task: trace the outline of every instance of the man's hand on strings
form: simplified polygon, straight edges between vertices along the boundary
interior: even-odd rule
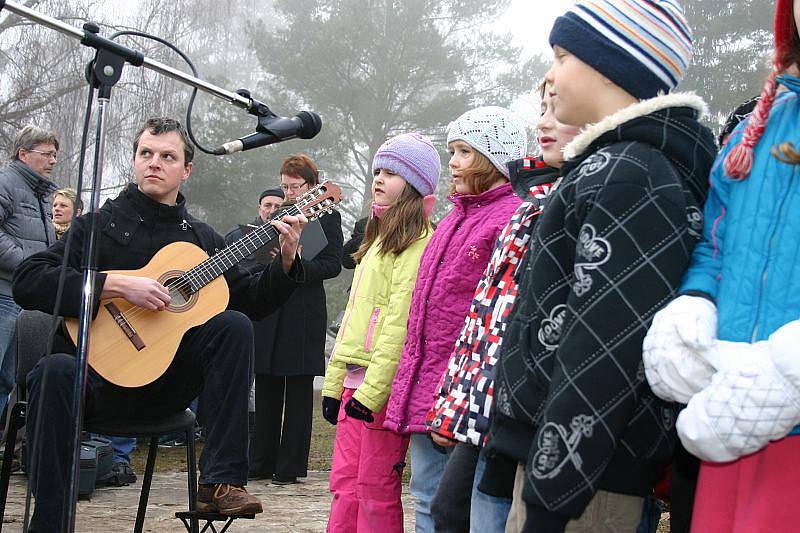
[[[153,311],[163,311],[171,300],[170,294],[167,288],[155,280],[144,277],[119,274],[108,274],[101,295],[101,299],[122,298],[137,306]]]

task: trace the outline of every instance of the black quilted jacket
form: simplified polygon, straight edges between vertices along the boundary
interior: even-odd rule
[[[597,489],[636,495],[647,494],[655,482],[656,466],[670,456],[674,441],[674,407],[657,399],[646,384],[641,357],[641,343],[654,313],[674,296],[702,227],[702,206],[707,188],[707,180],[716,152],[713,136],[697,119],[705,104],[694,95],[674,94],[640,102],[590,127],[567,147],[564,183],[552,194],[536,227],[520,284],[519,298],[506,334],[497,369],[494,417],[487,450],[491,453],[501,453],[527,465],[524,496],[531,512],[541,512],[543,522],[579,517]]]

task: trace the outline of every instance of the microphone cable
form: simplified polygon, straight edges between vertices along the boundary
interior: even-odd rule
[[[179,55],[187,64],[191,70],[194,77],[199,78],[198,71],[189,57],[181,50],[176,46],[165,39],[157,36],[136,30],[123,30],[113,34],[108,38],[115,41],[118,37],[125,36],[133,36],[153,40],[169,48]],[[195,137],[193,132],[191,118],[193,107],[198,91],[197,87],[193,87],[186,113],[186,128],[188,136],[194,145],[201,151],[210,155],[219,155],[201,144]]]

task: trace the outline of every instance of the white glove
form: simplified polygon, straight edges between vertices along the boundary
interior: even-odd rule
[[[678,297],[656,314],[643,343],[643,358],[645,375],[654,393],[664,400],[688,403],[690,398],[709,384],[714,371],[706,356],[708,351],[713,349],[717,331],[717,311],[713,302],[701,297],[684,295]]]
[[[800,390],[787,379],[773,362],[769,340],[753,344],[734,342],[717,341],[717,350],[709,352],[715,356],[719,371],[714,375],[708,387],[692,397],[687,406],[680,414],[677,421],[677,432],[683,444],[688,451],[701,459],[716,462],[730,461],[757,451],[767,445],[771,441],[783,438],[800,422]]]

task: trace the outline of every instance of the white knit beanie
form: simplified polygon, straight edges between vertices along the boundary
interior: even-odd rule
[[[506,109],[494,106],[487,106],[470,110],[451,123],[448,128],[447,144],[457,140],[463,141],[485,156],[505,177],[509,178],[508,162],[525,157],[527,149],[527,138],[525,127]]]

